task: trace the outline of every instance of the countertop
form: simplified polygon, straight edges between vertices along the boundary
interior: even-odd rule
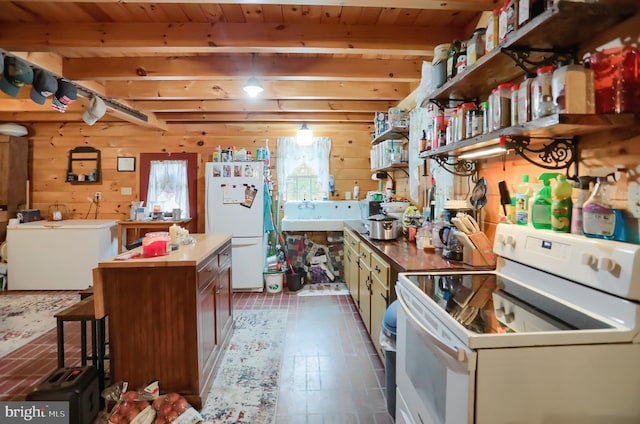
[[[217,251],[226,243],[231,241],[232,233],[226,233],[222,234],[190,234],[195,243],[180,245],[177,250],[171,252],[167,255],[152,257],[141,257],[142,246],[125,253],[140,254],[139,256],[124,260],[120,260],[113,258],[99,263],[99,267],[104,268],[121,268],[144,267],[183,266],[193,266],[198,264],[205,260],[211,253]]]
[[[454,261],[442,258],[440,249],[432,250],[417,249],[416,243],[410,242],[402,235],[395,240],[385,241],[371,239],[367,234],[361,234],[353,227],[347,224],[347,227],[355,233],[378,254],[382,256],[398,272],[430,271],[444,269],[477,270],[483,270],[494,269],[490,267],[474,267],[458,261]]]
[[[72,219],[70,220],[64,220],[56,221],[42,220],[23,223],[8,226],[9,229],[16,230],[43,229],[43,228],[50,229],[77,229],[90,228],[88,229],[115,227],[117,224],[117,220],[93,220],[89,219],[85,220],[77,219]]]

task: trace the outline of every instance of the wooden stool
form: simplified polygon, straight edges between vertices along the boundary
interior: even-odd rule
[[[94,296],[90,296],[54,315],[57,321],[57,334],[58,368],[65,368],[64,335],[64,322],[69,321],[73,321],[80,322],[81,328],[81,362],[83,366],[86,365],[88,359],[91,359],[93,365],[98,371],[100,387],[100,391],[104,390],[105,372],[104,362],[105,360],[106,330],[105,319],[107,314],[96,314],[96,306],[94,302]],[[91,321],[92,335],[92,353],[90,357],[87,353],[86,330],[86,323]]]

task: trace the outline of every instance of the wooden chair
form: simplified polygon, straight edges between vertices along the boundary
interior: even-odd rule
[[[90,358],[93,366],[97,369],[99,377],[100,391],[105,388],[105,378],[106,340],[106,311],[102,294],[102,285],[101,274],[99,268],[93,268],[93,294],[87,290],[81,291],[81,301],[61,311],[54,315],[57,321],[57,339],[58,367],[63,369],[65,365],[64,338],[64,322],[71,321],[80,322],[81,328],[81,363],[84,367]],[[92,334],[91,347],[92,345],[91,355],[88,355],[86,326],[87,322],[91,322]]]

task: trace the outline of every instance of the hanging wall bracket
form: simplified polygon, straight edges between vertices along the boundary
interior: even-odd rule
[[[530,144],[533,137],[521,136],[508,136],[504,146],[508,149],[512,149],[520,156],[529,162],[539,167],[553,170],[566,169],[566,178],[577,181],[578,173],[578,143],[576,138],[551,138],[549,143],[536,144],[535,147]],[[573,175],[569,175],[569,170],[573,165]]]
[[[459,176],[467,177],[471,176],[474,177],[477,173],[476,162],[457,158],[453,156],[441,155],[434,155],[429,158],[436,161],[444,170],[454,175]],[[471,179],[475,181],[475,177]]]
[[[548,48],[534,48],[523,46],[513,46],[509,47],[501,47],[500,52],[511,58],[517,66],[521,68],[526,74],[532,77],[536,76],[535,70],[539,67],[554,64],[563,61],[576,61],[577,54],[576,50],[567,50]],[[539,59],[534,59],[532,53],[538,53],[534,56]]]

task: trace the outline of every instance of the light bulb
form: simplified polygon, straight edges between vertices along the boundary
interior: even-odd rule
[[[303,123],[302,127],[297,131],[297,143],[300,145],[304,146],[308,146],[312,144],[313,140],[313,135],[312,130],[307,127],[306,123]]]
[[[256,78],[252,76],[243,87],[243,90],[251,97],[255,97],[260,93],[264,91],[264,89]]]

